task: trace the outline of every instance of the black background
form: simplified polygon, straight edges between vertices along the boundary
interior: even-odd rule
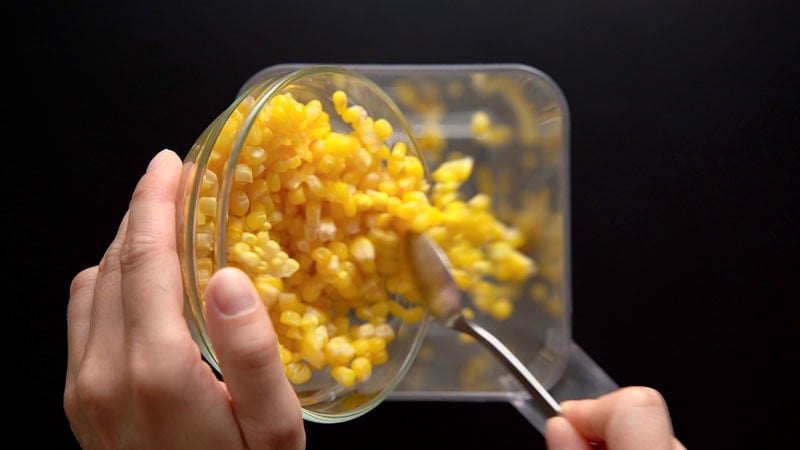
[[[183,155],[208,122],[230,103],[241,84],[259,69],[278,63],[523,63],[544,71],[560,85],[571,112],[573,323],[575,340],[620,385],[643,384],[658,388],[669,401],[676,434],[689,448],[785,448],[800,427],[797,404],[797,253],[800,87],[797,7],[792,0],[690,1],[565,1],[245,2],[133,2],[80,0],[65,2],[28,2],[5,13],[6,100],[4,185],[6,194],[1,233],[6,244],[2,282],[13,317],[5,326],[7,410],[22,448],[76,448],[61,403],[66,356],[65,315],[69,281],[82,268],[96,264],[112,237],[137,180],[156,151],[169,147]],[[460,448],[544,448],[543,437],[508,404],[387,403],[362,418],[340,425],[307,424],[308,448]]]

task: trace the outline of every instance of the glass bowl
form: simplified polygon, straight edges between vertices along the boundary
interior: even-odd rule
[[[385,216],[374,212],[390,187],[379,186],[365,174],[370,166],[385,170],[395,149],[411,158],[419,155],[411,129],[395,103],[374,82],[344,67],[317,65],[276,71],[252,84],[201,133],[184,159],[183,193],[179,209],[178,243],[184,281],[186,320],[203,356],[224,380],[204,322],[204,287],[211,275],[224,266],[237,266],[250,275],[268,309],[279,338],[285,370],[302,405],[304,418],[315,422],[334,423],[354,419],[376,407],[396,387],[410,367],[422,345],[428,323],[427,313],[408,293],[397,255],[389,255],[391,233],[380,235],[388,241],[372,245],[356,238],[386,227]],[[427,183],[428,171],[421,157],[414,173],[420,174],[419,187]],[[353,151],[352,143],[359,141],[362,148]],[[383,164],[370,164],[383,157]]]

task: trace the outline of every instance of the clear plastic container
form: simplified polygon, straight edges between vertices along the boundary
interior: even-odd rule
[[[503,341],[528,367],[557,400],[592,397],[614,390],[618,385],[572,340],[569,245],[569,116],[566,101],[557,85],[546,74],[528,66],[513,64],[479,65],[377,65],[345,64],[337,65],[355,73],[339,80],[339,85],[349,79],[359,80],[361,102],[397,105],[384,111],[412,138],[428,167],[434,167],[452,155],[469,155],[475,160],[474,177],[462,189],[467,196],[479,192],[489,195],[498,218],[521,232],[525,243],[522,251],[534,261],[538,271],[511,295],[514,312],[508,317],[478,310],[475,320]],[[366,396],[356,391],[311,405],[304,403],[305,418],[316,421],[333,422],[358,417],[385,399],[404,401],[505,401],[514,405],[540,431],[545,419],[536,409],[526,393],[484,347],[436,324],[427,325],[427,320],[409,331],[410,339],[384,382]],[[268,86],[292,87],[299,74],[321,67],[314,64],[284,64],[265,68],[244,83],[239,95]],[[205,356],[214,364],[213,351],[205,338],[195,290],[190,296],[190,322]],[[195,148],[186,160],[201,166],[189,172],[203,171],[202,151]],[[214,138],[214,123],[195,146],[204,147]],[[333,392],[329,387],[320,391]]]
[[[557,400],[595,397],[619,387],[605,372],[571,337],[571,316],[572,308],[570,270],[569,113],[566,99],[557,84],[543,72],[529,66],[516,64],[417,65],[367,64],[343,64],[373,81],[396,102],[411,127],[421,153],[432,168],[452,151],[473,156],[476,162],[476,177],[468,189],[490,193],[501,219],[523,231],[527,243],[525,251],[539,265],[537,273],[514,300],[515,311],[507,320],[498,320],[487,314],[479,314],[476,320],[499,338],[524,361],[535,375]],[[418,358],[388,399],[415,401],[508,401],[541,432],[545,419],[530,401],[528,395],[494,358],[489,352],[476,343],[465,342],[457,333],[431,323]],[[308,64],[284,64],[266,68],[244,83],[243,89],[272,74],[304,67]]]

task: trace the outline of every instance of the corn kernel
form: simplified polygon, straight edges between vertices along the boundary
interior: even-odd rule
[[[296,326],[294,327],[300,326],[302,322],[302,318],[298,312],[291,310],[286,310],[281,312],[280,319],[280,323],[290,326]]]
[[[511,303],[508,299],[498,299],[491,305],[491,314],[498,320],[505,320],[511,315],[513,311],[513,307]]]
[[[489,115],[484,111],[477,111],[472,114],[470,128],[473,135],[477,137],[485,135],[490,129],[491,125],[491,121]]]
[[[212,217],[216,216],[216,197],[201,197],[198,202],[198,208],[199,212],[207,216]]]
[[[339,365],[343,366],[348,365],[355,355],[356,351],[349,341],[343,336],[336,336],[331,338],[325,348],[325,354],[328,364],[333,365]]]
[[[285,366],[285,372],[287,376],[291,383],[298,385],[306,383],[311,377],[311,371],[308,365],[298,362],[291,362]]]
[[[350,366],[354,373],[357,380],[361,382],[369,380],[371,376],[372,372],[372,365],[371,361],[367,358],[363,357],[357,357],[351,362]]]
[[[371,355],[370,360],[374,365],[378,365],[383,364],[388,361],[388,352],[384,350],[378,353],[374,354]]]
[[[351,368],[343,366],[336,366],[331,369],[331,376],[340,384],[345,387],[352,387],[356,380],[356,376],[355,372]]]

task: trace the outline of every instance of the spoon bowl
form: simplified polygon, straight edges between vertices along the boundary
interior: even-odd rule
[[[510,372],[530,395],[532,400],[547,418],[559,415],[561,411],[559,404],[521,361],[497,338],[484,328],[467,318],[464,314],[465,294],[458,286],[451,273],[449,259],[439,246],[426,234],[411,234],[408,240],[410,261],[416,283],[431,317],[435,321],[448,328],[470,335],[487,348]]]

